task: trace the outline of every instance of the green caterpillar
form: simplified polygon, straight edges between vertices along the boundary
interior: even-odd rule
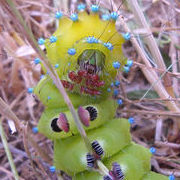
[[[91,179],[96,180],[104,179],[149,180],[165,180],[169,178],[150,171],[150,164],[151,152],[143,147],[132,142],[130,134],[130,124],[127,119],[119,119],[114,117],[117,106],[121,104],[122,100],[118,99],[116,102],[112,97],[113,93],[112,83],[115,78],[117,71],[127,71],[132,61],[125,60],[123,55],[121,46],[124,42],[124,38],[116,31],[115,23],[118,17],[118,13],[114,12],[103,14],[100,6],[93,4],[90,8],[90,13],[85,12],[85,4],[81,4],[77,7],[79,14],[73,13],[69,18],[60,12],[56,12],[56,18],[59,19],[59,26],[55,33],[47,40],[39,39],[39,44],[45,44],[47,51],[47,55],[51,63],[55,68],[75,108],[78,112],[88,136],[90,140],[99,150],[95,156],[88,154],[87,150],[79,134],[70,112],[61,95],[48,75],[44,76],[35,88],[34,91],[45,106],[45,110],[40,119],[38,126],[38,131],[46,136],[54,142],[54,165],[57,170],[62,170],[75,179]],[[95,167],[92,161],[87,162],[89,157],[95,157],[95,159],[101,159],[110,171],[114,162],[113,169],[107,178],[97,172],[93,171],[90,166]],[[111,173],[118,173],[117,177]]]

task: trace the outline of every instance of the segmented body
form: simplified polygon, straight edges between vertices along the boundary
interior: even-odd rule
[[[90,15],[81,7],[79,14],[72,14],[69,18],[65,16],[58,16],[59,20],[59,27],[50,39],[45,42],[47,51],[47,55],[53,66],[55,66],[62,83],[67,90],[71,100],[81,119],[88,136],[91,141],[96,156],[89,154],[80,136],[73,120],[73,118],[57,89],[48,75],[41,80],[35,89],[35,92],[46,108],[41,117],[38,127],[39,131],[49,138],[53,140],[54,144],[54,166],[58,169],[64,171],[75,179],[103,179],[103,176],[96,172],[90,171],[94,166],[94,161],[100,158],[109,169],[109,176],[104,177],[105,180],[109,178],[116,179],[139,180],[141,179],[146,180],[150,179],[155,180],[168,179],[165,177],[154,173],[150,171],[150,161],[151,153],[146,149],[138,145],[134,144],[131,140],[129,129],[130,125],[127,119],[120,119],[114,118],[116,109],[121,100],[117,102],[112,99],[112,82],[119,85],[115,79],[117,70],[122,71],[124,66],[127,66],[127,61],[122,54],[122,50],[121,46],[115,46],[115,44],[122,44],[124,41],[121,35],[117,33],[115,22],[118,17],[117,12],[113,12],[109,14],[99,16],[97,5],[92,5]],[[113,162],[117,162],[120,166],[113,164]]]

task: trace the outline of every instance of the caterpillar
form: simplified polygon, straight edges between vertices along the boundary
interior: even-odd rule
[[[48,58],[59,76],[63,85],[66,89],[69,96],[80,118],[90,140],[94,153],[90,154],[87,150],[80,136],[67,105],[64,103],[63,98],[48,75],[44,68],[43,68],[46,73],[41,79],[38,84],[34,89],[34,92],[45,106],[45,110],[42,115],[38,124],[38,131],[53,141],[54,145],[54,167],[58,170],[64,171],[74,179],[95,179],[99,179],[154,180],[165,180],[169,178],[151,171],[150,162],[151,154],[148,149],[132,142],[130,134],[130,124],[127,119],[114,118],[117,106],[122,104],[122,100],[117,98],[116,102],[112,97],[118,95],[118,91],[113,90],[112,86],[119,86],[119,82],[114,80],[118,71],[128,71],[133,62],[128,60],[123,55],[121,46],[125,41],[122,35],[117,32],[115,24],[118,17],[118,12],[103,12],[101,7],[97,4],[92,4],[88,13],[85,4],[81,4],[77,6],[78,13],[72,13],[69,17],[60,12],[56,12],[56,17],[59,21],[59,26],[55,32],[50,38],[45,40],[41,38],[38,42],[40,45],[45,44]],[[109,175],[104,176],[97,172],[91,170],[96,167],[96,159],[101,159],[109,170]]]

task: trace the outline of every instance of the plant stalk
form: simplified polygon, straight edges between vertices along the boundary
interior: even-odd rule
[[[135,37],[132,36],[130,40],[138,53],[141,57],[144,63],[147,67],[151,67],[148,69],[143,69],[142,67],[142,70],[145,76],[150,83],[151,84],[153,84],[153,87],[156,91],[160,97],[164,99],[165,98],[170,99],[172,98],[168,93],[161,82],[159,80],[159,78],[155,71],[153,70],[151,65],[147,58],[146,57],[143,51],[139,45]],[[179,108],[178,107],[175,102],[171,101],[167,102],[166,102],[169,109],[176,112],[180,112]],[[123,17],[120,17],[120,22],[123,27],[125,31],[131,33],[131,32],[126,23],[125,22]],[[157,82],[158,80],[159,82]]]
[[[13,161],[12,155],[9,149],[7,139],[6,141],[6,137],[2,124],[2,117],[0,120],[0,133],[3,145],[4,148],[9,162],[10,166],[14,176],[15,180],[19,180],[19,176],[17,171],[16,168],[16,167]]]
[[[144,37],[144,40],[149,48],[149,50],[151,53],[152,57],[153,57],[155,62],[159,68],[165,71],[166,71],[166,66],[163,59],[157,44],[153,36],[150,28],[140,7],[137,1],[138,0],[127,0],[128,3],[135,17],[137,23],[139,24],[140,28],[142,28],[146,30],[148,35]],[[172,83],[171,77],[166,73],[163,77],[164,85],[168,93],[173,97],[175,97],[173,88]]]

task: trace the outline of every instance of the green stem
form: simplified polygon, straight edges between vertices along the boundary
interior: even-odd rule
[[[15,165],[13,161],[12,155],[9,149],[7,140],[6,139],[5,133],[2,125],[2,119],[0,119],[0,133],[2,141],[6,154],[8,158],[9,163],[11,167],[12,171],[14,175],[15,180],[19,180],[19,176],[16,169]]]

